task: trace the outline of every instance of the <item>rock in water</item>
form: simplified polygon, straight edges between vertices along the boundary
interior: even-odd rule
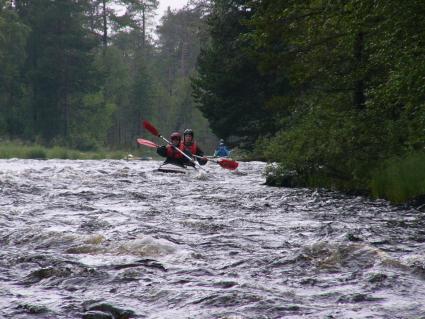
[[[114,319],[114,317],[112,315],[112,314],[99,311],[90,311],[83,314],[82,319]]]
[[[99,312],[109,314],[111,314],[113,319],[128,319],[135,316],[135,315],[134,311],[130,310],[122,309],[120,308],[107,303],[97,303],[87,306],[88,313],[93,312]],[[100,319],[96,317],[95,319]],[[105,318],[100,317],[103,319]]]

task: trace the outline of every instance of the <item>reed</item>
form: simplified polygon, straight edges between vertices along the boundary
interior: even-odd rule
[[[105,150],[81,152],[77,150],[64,147],[55,146],[51,148],[36,144],[24,144],[20,142],[10,142],[0,142],[0,158],[5,159],[15,158],[30,159],[70,159],[74,160],[79,159],[83,160],[96,159],[121,159],[126,157],[127,152],[123,151],[115,151]]]
[[[379,198],[384,198],[396,203],[402,203],[413,199],[425,194],[425,153],[413,153],[401,158],[394,158],[386,161],[383,166],[375,171],[370,182],[370,188],[373,196]]]

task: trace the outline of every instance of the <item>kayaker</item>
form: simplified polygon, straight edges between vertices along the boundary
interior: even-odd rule
[[[194,133],[192,129],[186,129],[183,134],[183,140],[180,146],[180,149],[184,152],[190,156],[193,154],[202,157],[204,156],[204,152],[201,150],[197,144],[194,139]],[[200,165],[205,165],[209,159],[205,158],[201,158],[197,157],[196,159]]]
[[[219,144],[217,148],[214,153],[214,157],[228,157],[230,154],[230,152],[226,146],[225,147],[224,140],[222,139],[220,139]]]
[[[160,156],[165,157],[166,157],[166,159],[163,164],[172,164],[183,167],[188,164],[189,161],[177,150],[175,149],[180,147],[182,138],[181,134],[179,132],[175,132],[170,135],[170,140],[172,144],[173,145],[160,146],[157,148],[157,152]]]

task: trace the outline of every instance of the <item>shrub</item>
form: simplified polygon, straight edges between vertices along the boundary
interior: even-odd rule
[[[25,152],[24,158],[31,159],[46,159],[47,157],[46,150],[43,148],[39,146],[35,146],[30,148]]]
[[[398,157],[390,159],[384,162],[382,166],[374,172],[370,184],[370,186],[372,193],[375,197],[388,199],[394,202],[401,203],[415,198],[425,194],[425,153],[421,152],[408,154],[404,157]]]

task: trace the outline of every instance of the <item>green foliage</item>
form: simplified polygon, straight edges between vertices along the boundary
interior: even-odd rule
[[[279,162],[286,170],[295,170],[307,180],[318,179],[319,185],[315,181],[314,186],[320,186],[320,180],[326,180],[326,186],[333,187],[365,189],[369,178],[370,171],[377,162],[385,156],[385,146],[382,142],[383,138],[379,138],[379,127],[374,127],[374,124],[366,114],[354,112],[341,113],[331,108],[312,108],[308,114],[301,117],[297,120],[292,119],[292,125],[279,133],[268,141],[261,143],[261,148],[257,146],[257,151],[270,161]]]
[[[0,136],[13,139],[20,139],[46,146],[58,146],[52,153],[59,158],[79,158],[78,154],[68,148],[84,151],[96,151],[97,157],[105,146],[116,149],[136,148],[135,138],[145,133],[141,129],[140,123],[142,119],[149,119],[159,127],[164,135],[190,127],[195,129],[198,142],[203,146],[207,144],[212,150],[217,140],[208,127],[208,122],[194,105],[189,78],[193,73],[200,47],[200,38],[206,36],[203,16],[204,12],[195,5],[179,11],[168,11],[159,30],[158,46],[152,40],[148,26],[158,5],[157,0],[52,1],[46,0],[0,1]],[[117,9],[117,4],[125,7],[125,13]],[[22,157],[26,154],[12,151]]]
[[[49,150],[48,155],[49,158],[60,159],[64,159],[73,158],[73,157],[70,150],[66,148],[57,146],[55,146]]]
[[[38,146],[34,146],[27,151],[25,155],[25,158],[32,159],[46,159],[47,155],[46,152],[43,147]]]
[[[271,92],[277,89],[284,91],[289,88],[283,77],[277,80],[272,74],[264,75],[260,73],[257,64],[257,53],[253,51],[253,45],[241,35],[247,33],[249,29],[244,22],[252,17],[253,11],[247,8],[249,1],[239,1],[214,1],[212,11],[208,17],[210,37],[209,41],[205,43],[198,60],[197,76],[193,79],[194,95],[199,104],[199,108],[208,120],[214,133],[228,140],[233,144],[243,148],[252,148],[257,138],[263,135],[269,135],[275,133],[275,114],[266,107]]]
[[[187,128],[194,129],[197,142],[206,153],[212,154],[217,142],[217,138],[211,132],[208,121],[196,107],[192,96],[193,92],[191,85],[190,78],[195,72],[196,62],[200,47],[200,42],[207,32],[202,10],[197,5],[177,11],[169,10],[162,20],[162,25],[158,27],[159,39],[159,51],[153,60],[152,77],[156,80],[153,89],[151,119],[165,136],[174,131],[182,131]]]
[[[204,19],[202,18],[203,12],[200,7],[195,6],[193,9],[186,9],[175,12],[170,10],[162,17],[162,24],[158,27],[160,54],[163,66],[160,71],[163,72],[161,79],[163,83],[167,88],[170,93],[179,92],[172,88],[173,80],[180,77],[186,77],[195,69],[201,45],[201,40],[207,37],[206,26]]]
[[[125,159],[126,153],[122,151],[99,150],[95,152],[82,152],[78,150],[56,146],[52,148],[48,148],[37,144],[25,144],[19,141],[15,141],[11,142],[0,142],[0,158],[12,158],[35,159],[111,159]]]
[[[0,134],[14,136],[25,133],[24,125],[25,115],[27,111],[26,98],[28,89],[23,77],[22,73],[26,57],[25,46],[30,29],[20,21],[18,15],[13,11],[11,7],[7,6],[2,2],[0,2]]]
[[[82,151],[95,150],[106,143],[107,130],[112,126],[112,115],[115,110],[115,104],[106,102],[102,92],[98,92],[93,94],[88,94],[82,97],[80,111],[72,115],[70,122],[70,135],[69,140],[65,144]]]
[[[38,0],[29,2],[23,6],[16,6],[23,22],[28,25],[31,29],[28,39],[26,72],[31,94],[30,99],[30,108],[27,112],[30,116],[27,125],[31,126],[35,135],[40,135],[48,142],[58,137],[68,138],[70,134],[72,116],[79,116],[82,95],[95,92],[98,88],[98,78],[93,66],[93,50],[96,44],[85,27],[84,2]]]
[[[266,103],[273,109],[279,110],[279,132],[273,137],[257,145],[257,151],[268,159],[279,163],[282,170],[296,170],[303,179],[306,185],[334,187],[340,189],[368,189],[373,172],[386,160],[424,148],[425,107],[422,80],[425,69],[425,36],[422,31],[424,22],[419,18],[425,11],[425,4],[420,1],[393,1],[377,2],[373,0],[341,2],[324,0],[280,1],[265,0],[253,3],[254,16],[246,22],[254,31],[245,34],[245,38],[254,43],[258,54],[258,66],[264,74],[279,74],[288,78],[292,87],[290,94],[275,94]],[[419,162],[411,162],[419,168]]]
[[[0,146],[0,158],[6,158],[4,159],[15,158],[27,158],[26,153],[26,149],[22,147],[22,145],[13,144],[9,143],[1,143]]]
[[[415,152],[402,157],[393,158],[386,160],[380,168],[375,171],[371,179],[370,185],[373,196],[380,198],[386,198],[394,202],[400,203],[408,201],[425,194],[425,154],[422,152]]]
[[[45,148],[39,145],[33,145],[29,146],[18,142],[2,142],[0,145],[0,158],[13,158],[36,159],[46,159],[47,156]]]

